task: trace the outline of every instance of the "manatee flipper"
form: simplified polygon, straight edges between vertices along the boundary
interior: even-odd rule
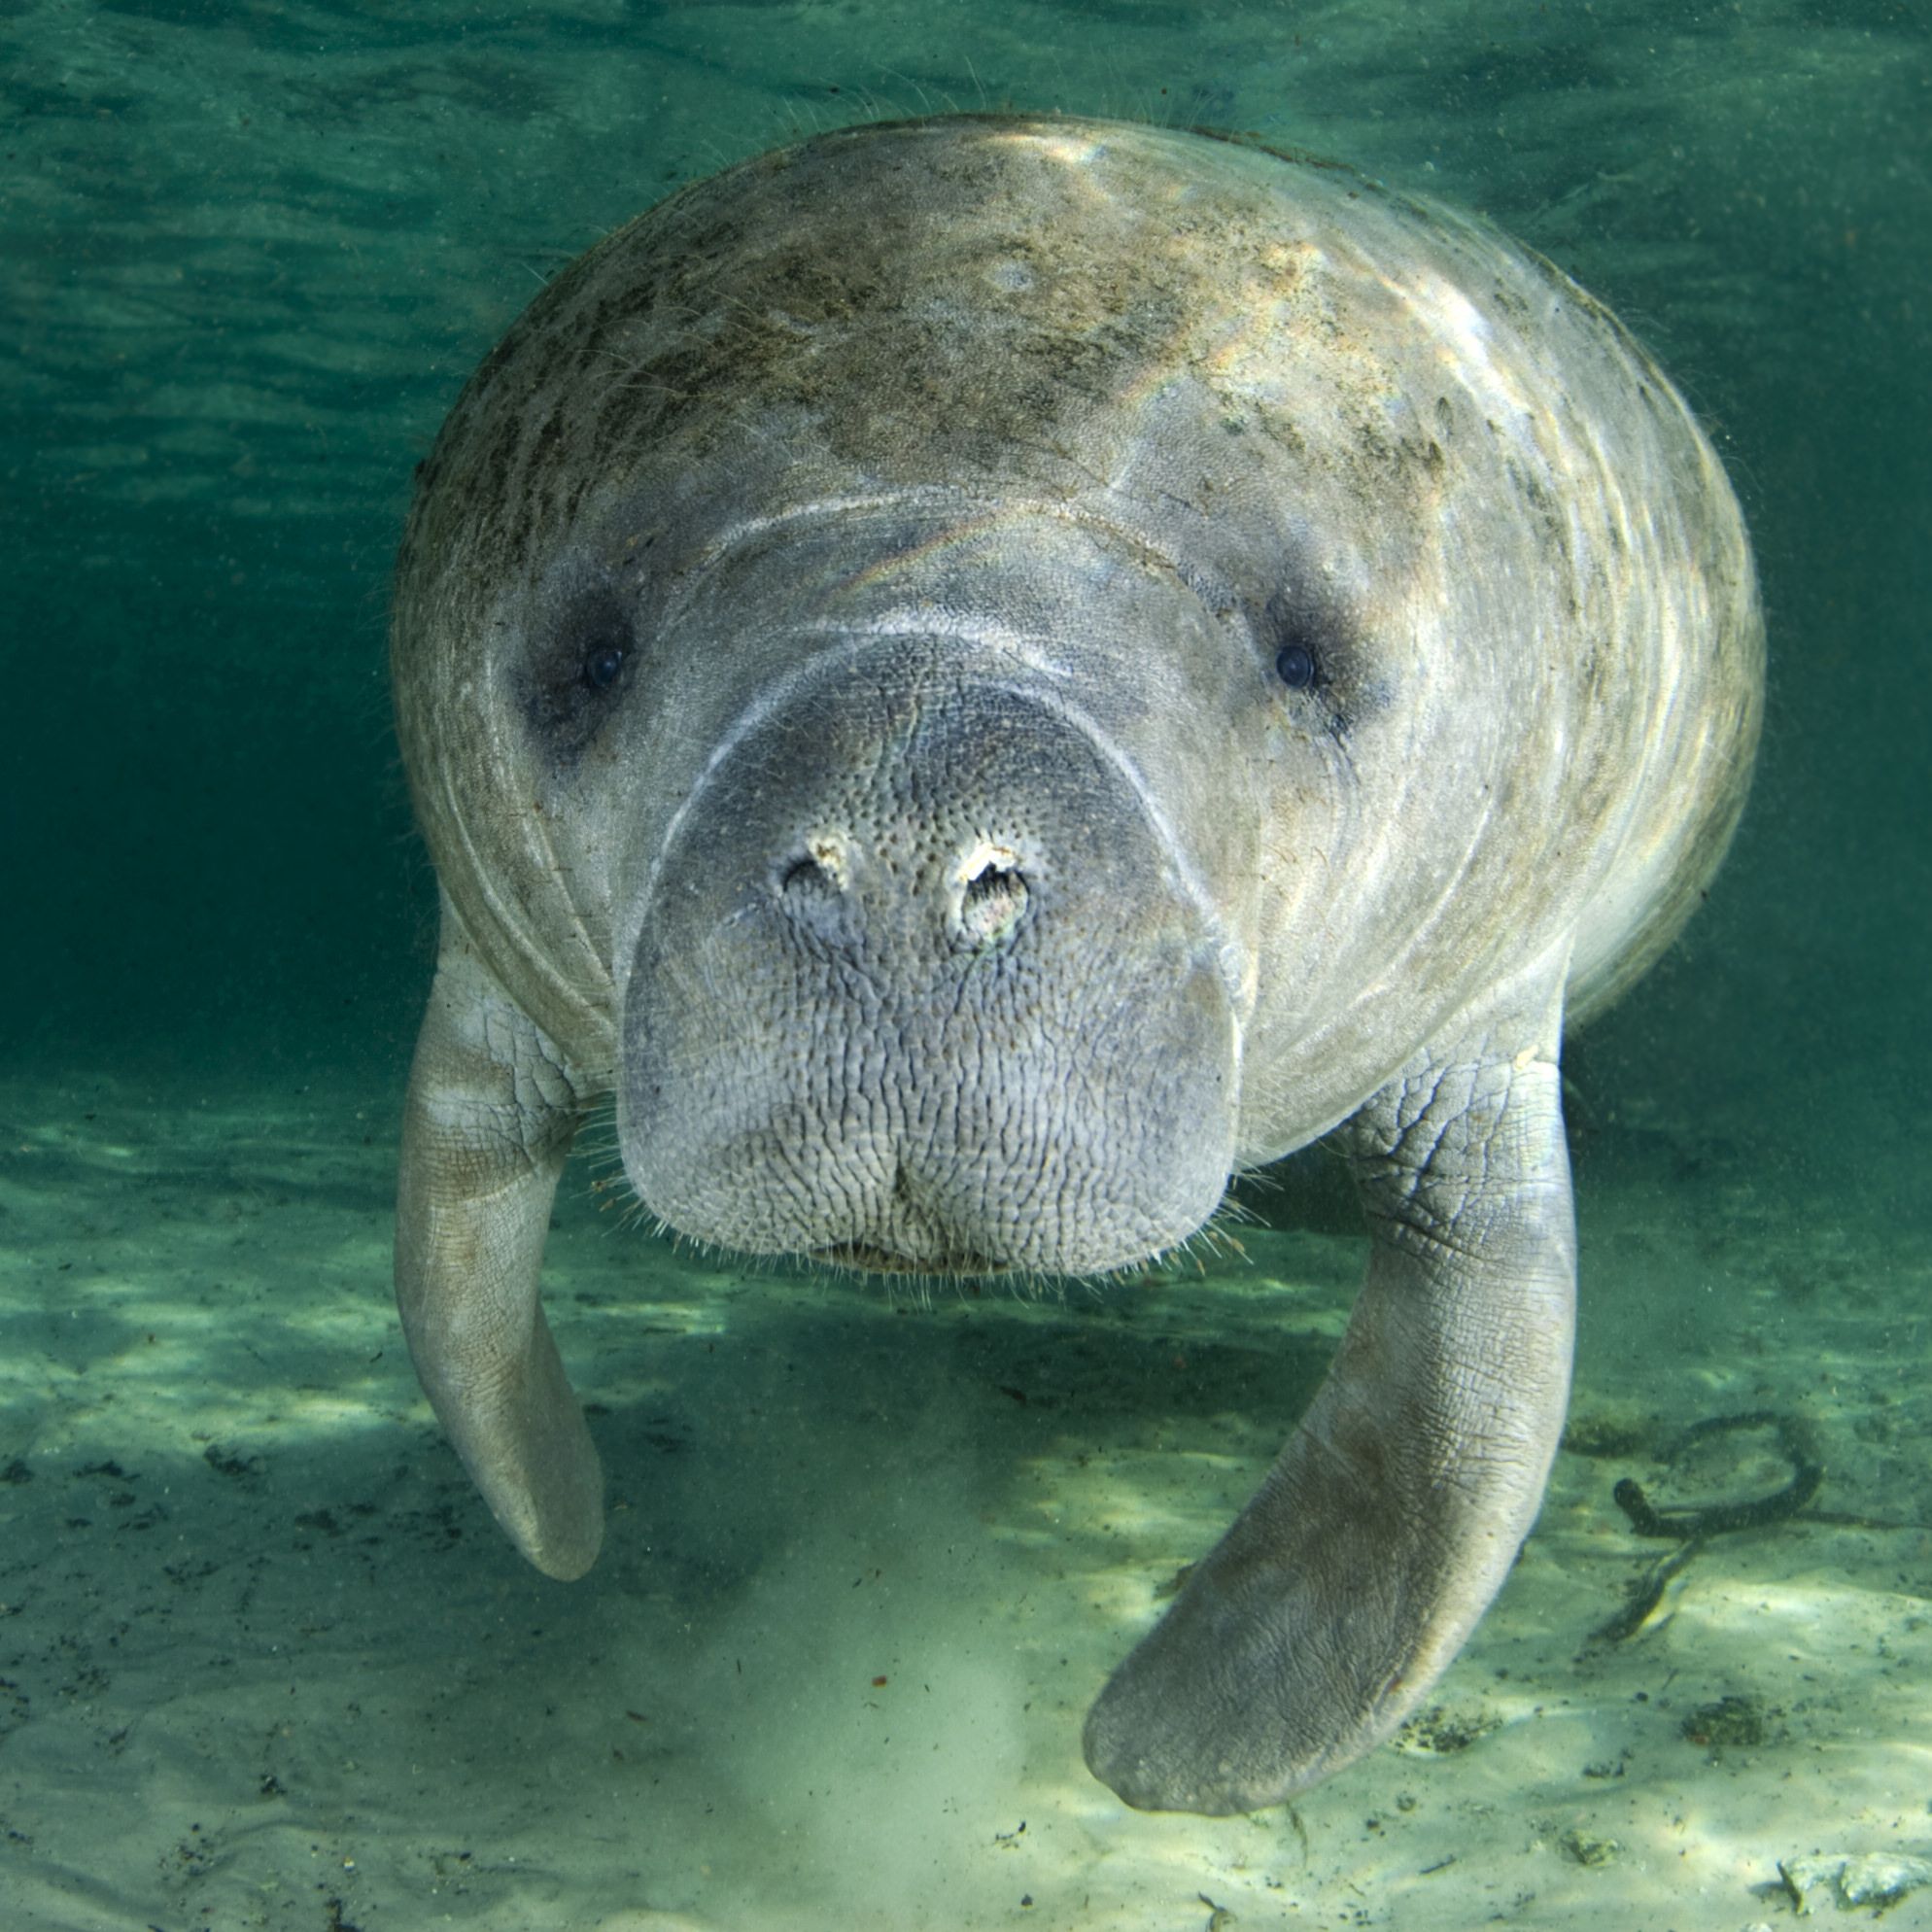
[[[412,1065],[402,1132],[396,1252],[396,1294],[414,1364],[435,1413],[500,1523],[534,1565],[560,1579],[581,1575],[595,1560],[604,1532],[600,1463],[537,1300],[538,1273],[555,1189],[580,1117],[578,1096],[560,1054],[501,990],[445,904],[438,969]]]
[[[1094,1773],[1134,1807],[1224,1813],[1274,1805],[1365,1753],[1398,1727],[1452,1659],[1505,1576],[1538,1508],[1566,1411],[1572,1340],[1575,1239],[1557,1061],[1564,960],[1544,961],[1469,1015],[1451,1043],[1422,1052],[1341,1130],[1372,1235],[1366,1280],[1327,1379],[1259,1492],[1152,1632],[1115,1673],[1086,1721],[1085,1755]]]

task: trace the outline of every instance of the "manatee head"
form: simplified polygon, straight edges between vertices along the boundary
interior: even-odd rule
[[[645,1208],[681,1232],[753,1253],[808,1254],[882,1269],[1098,1271],[1154,1254],[1192,1232],[1215,1209],[1236,1153],[1243,1027],[1254,1003],[1259,819],[1237,777],[1260,746],[1272,668],[1231,638],[1164,562],[1116,529],[927,492],[780,502],[679,581],[674,611],[655,611],[647,569],[590,571],[571,554],[507,638],[519,667],[501,677],[500,728],[522,765],[563,872],[596,876],[607,924],[618,1132],[626,1169]]]
[[[1269,1158],[1341,1120],[1518,952],[1567,931],[1627,835],[1649,726],[1640,707],[1596,704],[1592,688],[1644,664],[1655,638],[1634,625],[1590,386],[1612,327],[1551,271],[1329,173],[1236,149],[1083,124],[983,122],[851,131],[702,183],[592,251],[545,293],[472,381],[436,448],[403,558],[397,629],[397,700],[421,813],[457,915],[516,1003],[615,1100],[625,1168],[646,1209],[679,1231],[735,1248],[920,1269],[1101,1270],[1158,1252],[1202,1225],[1237,1163]],[[1631,423],[1624,469],[1670,464],[1683,419]],[[1625,953],[1655,880],[1637,880],[1605,930]],[[1658,841],[1657,878],[1683,873],[1675,835]],[[1457,290],[1496,282],[1489,315]]]

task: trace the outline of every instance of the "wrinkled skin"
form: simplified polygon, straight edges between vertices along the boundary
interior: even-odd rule
[[[1567,1402],[1575,1254],[1557,1065],[1563,1023],[1619,992],[1666,945],[1714,871],[1741,806],[1759,718],[1762,638],[1744,532],[1717,462],[1669,384],[1614,322],[1556,271],[1461,216],[1401,201],[1341,171],[1195,136],[1116,124],[979,117],[844,131],[694,186],[594,250],[548,288],[466,389],[427,465],[399,567],[394,658],[401,741],[444,892],[442,951],[409,1087],[398,1211],[397,1297],[423,1385],[496,1513],[532,1562],[565,1578],[589,1567],[603,1535],[600,1466],[537,1304],[552,1191],[584,1110],[614,1092],[626,1173],[646,1207],[685,1233],[743,1250],[918,1270],[1092,1274],[1158,1254],[1201,1225],[1232,1173],[1331,1132],[1354,1167],[1372,1237],[1365,1288],[1327,1381],[1255,1500],[1099,1696],[1085,1731],[1088,1764],[1131,1805],[1216,1812],[1272,1804],[1368,1750],[1425,1695],[1500,1585],[1536,1511]]]

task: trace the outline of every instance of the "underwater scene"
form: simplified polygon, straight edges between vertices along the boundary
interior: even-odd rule
[[[0,435],[11,616],[0,622],[0,1932],[886,1932],[1776,1927],[1791,1919],[1932,1927],[1932,1190],[1916,1128],[1932,1069],[1932,21],[1899,1],[589,0],[525,11],[441,0],[17,0],[0,11]],[[879,976],[903,957],[946,995],[938,1016]],[[664,218],[573,269],[592,244],[680,190]]]

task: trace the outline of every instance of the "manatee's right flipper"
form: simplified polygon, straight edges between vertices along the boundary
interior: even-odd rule
[[[581,1115],[580,1100],[555,1048],[502,991],[445,904],[439,963],[412,1066],[402,1137],[396,1248],[396,1293],[411,1356],[437,1416],[499,1521],[527,1557],[549,1575],[572,1579],[595,1561],[604,1532],[600,1463],[538,1304],[538,1274],[555,1189]]]
[[[1453,1041],[1420,1054],[1350,1122],[1342,1137],[1367,1212],[1372,1246],[1365,1283],[1326,1382],[1259,1491],[1156,1627],[1117,1671],[1088,1715],[1084,1742],[1089,1767],[1132,1806],[1221,1813],[1272,1805],[1350,1763],[1389,1736],[1427,1693],[1499,1589],[1539,1506],[1566,1411],[1573,1323],[1574,1234],[1557,1060],[1563,961],[1545,961],[1469,1017]]]

